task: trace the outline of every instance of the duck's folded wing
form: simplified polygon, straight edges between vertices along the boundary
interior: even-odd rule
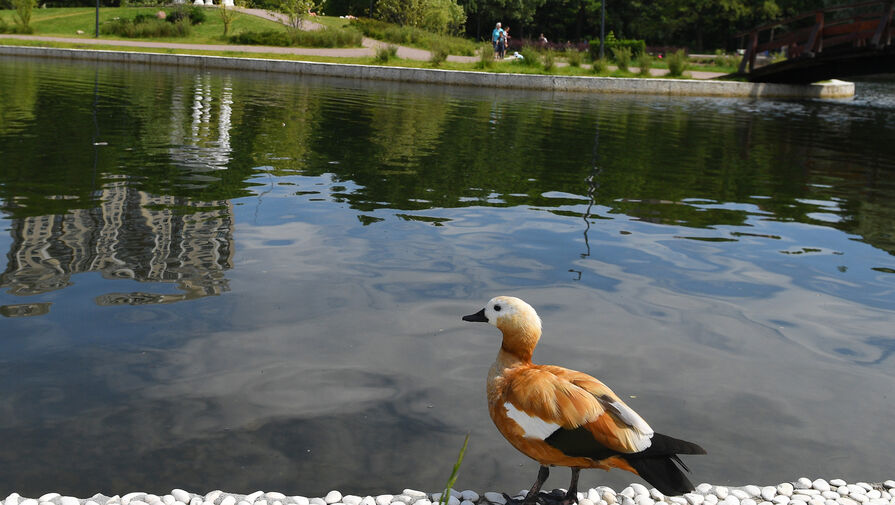
[[[634,453],[643,451],[650,446],[653,431],[642,418],[622,401],[606,386],[591,376],[559,367],[546,366],[521,370],[506,377],[508,381],[505,396],[508,416],[523,428],[528,438],[539,438],[568,455],[588,457],[598,459],[620,453]]]

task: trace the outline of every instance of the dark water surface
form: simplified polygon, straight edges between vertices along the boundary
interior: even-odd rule
[[[484,378],[500,344],[497,329],[460,321],[497,293],[520,295],[540,311],[546,331],[534,359],[587,371],[608,383],[659,431],[699,442],[710,455],[687,458],[694,481],[733,485],[778,483],[803,476],[875,481],[893,478],[895,395],[895,86],[886,79],[862,83],[855,100],[799,102],[513,92],[171,69],[0,59],[0,283],[0,494],[164,492],[178,486],[195,492],[272,490],[314,496],[333,488],[357,494],[438,489],[446,481],[466,431],[472,434],[457,488],[515,491],[532,483],[537,465],[514,451],[490,424],[484,398]],[[582,485],[622,487],[637,477],[593,470],[582,475]],[[569,473],[557,471],[548,486],[566,486]]]

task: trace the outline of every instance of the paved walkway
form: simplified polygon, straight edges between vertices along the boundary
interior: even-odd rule
[[[90,45],[109,45],[158,49],[202,50],[217,51],[334,57],[374,57],[377,48],[391,45],[384,42],[364,37],[360,48],[313,48],[218,44],[192,44],[168,42],[155,42],[143,40],[129,40],[77,37],[61,37],[32,35],[0,34],[0,40],[7,38],[25,40],[56,42]],[[428,61],[432,54],[426,50],[398,45],[397,56],[404,59],[420,61]],[[285,23],[287,18],[284,14],[258,9],[239,8],[242,12],[275,21]],[[725,74],[713,72],[689,71],[690,76],[695,79],[711,79]],[[478,58],[474,56],[449,55],[447,61],[460,62],[475,62]],[[310,30],[322,29],[323,25],[307,20],[302,28]],[[651,69],[652,76],[662,76],[669,72],[665,69]],[[565,62],[559,62],[556,66],[564,66]],[[633,73],[639,70],[635,67],[631,67]]]

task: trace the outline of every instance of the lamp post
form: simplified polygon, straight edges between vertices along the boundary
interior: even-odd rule
[[[600,42],[600,60],[604,59],[605,33],[605,6],[606,0],[601,0],[601,19]]]
[[[99,32],[99,16],[100,0],[96,0],[96,4],[95,25],[95,38],[98,38]]]

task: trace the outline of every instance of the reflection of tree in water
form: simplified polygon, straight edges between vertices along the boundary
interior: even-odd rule
[[[60,289],[72,284],[71,276],[78,273],[99,272],[106,278],[154,282],[175,283],[181,292],[176,294],[131,293],[102,295],[96,299],[100,305],[166,303],[219,294],[229,289],[223,272],[232,267],[232,209],[229,201],[211,202],[190,201],[182,197],[156,196],[129,187],[126,179],[120,178],[106,185],[101,192],[101,206],[90,209],[74,209],[69,214],[35,216],[11,220],[13,242],[6,271],[0,274],[0,286],[19,296],[33,295]],[[8,315],[35,315],[42,312],[16,310]]]

